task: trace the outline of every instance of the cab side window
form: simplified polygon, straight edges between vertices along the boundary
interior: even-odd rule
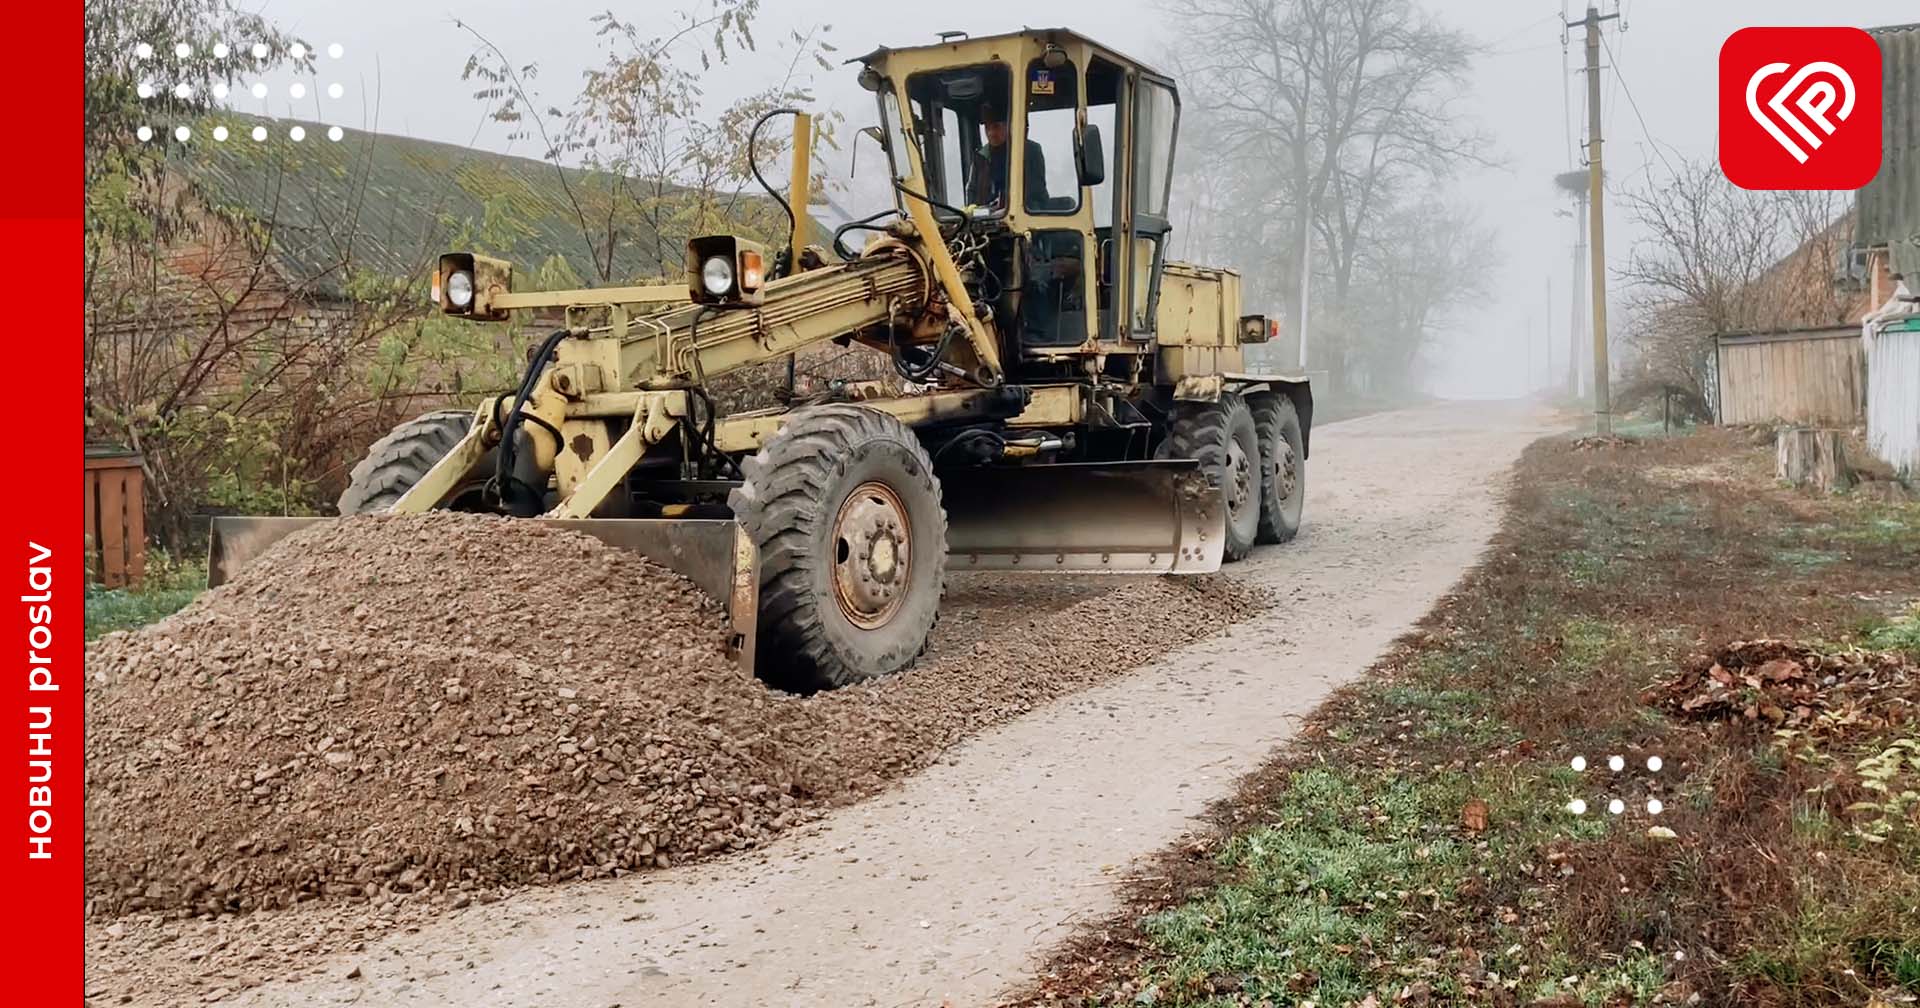
[[[1079,186],[1074,164],[1074,143],[1078,82],[1076,66],[1069,61],[1057,67],[1048,67],[1042,59],[1030,62],[1025,75],[1026,166],[1023,173],[1025,210],[1033,214],[1072,214],[1079,210]]]

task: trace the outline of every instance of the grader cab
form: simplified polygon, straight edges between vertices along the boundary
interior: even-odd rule
[[[808,692],[902,670],[925,649],[948,570],[1178,574],[1210,572],[1263,542],[1288,541],[1300,527],[1312,397],[1303,377],[1250,371],[1244,351],[1278,330],[1265,314],[1244,311],[1236,272],[1168,261],[1170,181],[1180,104],[1173,81],[1069,30],[1028,31],[872,52],[857,59],[860,82],[878,98],[877,139],[890,167],[894,205],[838,227],[830,250],[804,244],[800,228],[774,251],[738,235],[689,241],[685,284],[518,292],[510,263],[466,251],[441,257],[434,287],[441,311],[478,322],[507,322],[532,309],[565,319],[537,344],[517,390],[464,411],[433,413],[404,424],[374,445],[339,500],[342,514],[462,508],[563,523],[652,557],[727,600],[741,663],[776,686]],[[894,380],[852,383],[766,409],[720,416],[707,389],[711,379],[832,341],[886,355]],[[213,579],[219,581],[306,519],[219,519],[214,527]],[[792,211],[805,213],[809,124],[796,111]]]

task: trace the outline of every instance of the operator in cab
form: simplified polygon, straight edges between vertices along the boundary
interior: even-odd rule
[[[990,104],[982,104],[980,114],[987,142],[977,153],[970,201],[976,205],[1007,209],[1007,187],[1010,171],[1009,127],[1005,110]],[[1025,142],[1025,153],[1023,170],[1025,197],[1028,206],[1044,206],[1047,198],[1045,156],[1040,144],[1030,139]]]

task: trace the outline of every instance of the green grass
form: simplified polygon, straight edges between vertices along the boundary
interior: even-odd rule
[[[1215,977],[1232,977],[1248,995],[1289,999],[1307,996],[1328,1005],[1355,1002],[1370,989],[1368,970],[1355,949],[1361,945],[1390,956],[1413,951],[1395,946],[1396,916],[1453,897],[1468,875],[1471,846],[1431,826],[1452,820],[1466,795],[1465,781],[1379,775],[1356,776],[1321,767],[1301,772],[1274,810],[1275,823],[1236,838],[1219,856],[1221,868],[1236,879],[1192,903],[1146,921],[1147,934],[1178,953],[1151,979],[1174,1004]]]
[[[1840,562],[1846,558],[1840,554],[1828,551],[1804,549],[1788,549],[1775,551],[1774,558],[1777,563],[1801,573],[1813,572]]]
[[[108,633],[137,628],[159,620],[181,609],[205,590],[207,574],[204,560],[178,561],[160,550],[149,554],[144,580],[138,587],[108,589],[90,582],[87,587],[85,603],[86,639],[90,641]]]
[[[1907,612],[1870,628],[1863,635],[1863,642],[1867,647],[1879,650],[1897,650],[1920,656],[1920,603],[1915,603]]]
[[[1668,425],[1657,411],[1650,417],[1624,421],[1616,420],[1613,426],[1613,431],[1616,436],[1638,440],[1652,439],[1666,437],[1683,437],[1692,433],[1695,428],[1694,424],[1676,419],[1672,421],[1670,431]]]
[[[1271,811],[1271,823],[1237,836],[1217,856],[1224,881],[1203,896],[1144,921],[1144,931],[1167,955],[1142,980],[1165,1005],[1247,1003],[1215,1000],[1220,983],[1255,1003],[1295,1004],[1310,1000],[1324,1007],[1357,1004],[1371,992],[1387,1003],[1399,984],[1423,978],[1440,998],[1467,996],[1453,973],[1435,960],[1424,930],[1408,924],[1482,912],[1467,891],[1556,838],[1592,841],[1612,828],[1602,816],[1573,817],[1564,806],[1579,785],[1574,772],[1563,767],[1522,774],[1503,768],[1474,773],[1353,771],[1315,765],[1293,775]],[[1476,834],[1461,827],[1462,807],[1475,798],[1488,803],[1488,831]],[[1418,978],[1399,972],[1383,977],[1383,965],[1427,962]],[[1577,987],[1613,992],[1620,983],[1588,976]],[[1522,959],[1506,968],[1515,976]]]
[[[1419,684],[1389,686],[1379,694],[1380,702],[1415,723],[1412,730],[1424,739],[1450,739],[1485,743],[1503,734],[1504,728],[1488,709],[1487,698],[1482,692],[1458,689],[1445,689]]]

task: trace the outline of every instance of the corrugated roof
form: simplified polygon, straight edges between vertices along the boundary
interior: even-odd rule
[[[199,125],[190,155],[175,162],[214,207],[260,224],[271,222],[282,261],[294,276],[329,294],[339,294],[351,271],[398,278],[417,275],[455,240],[530,268],[557,254],[584,284],[599,280],[595,248],[605,248],[608,177],[541,161],[401,136],[348,129],[340,141],[328,141],[325,124],[225,115]],[[610,273],[613,283],[679,272],[688,228],[719,229],[713,220],[688,220],[689,213],[666,210],[658,231],[627,205],[620,213]],[[761,194],[740,195],[733,216],[784,229],[784,215]],[[590,246],[567,186],[582,205],[594,238]],[[220,143],[208,139],[215,124],[227,125],[232,138]],[[256,124],[268,129],[265,141],[249,139]],[[288,134],[297,124],[306,136],[296,143]]]
[[[1857,193],[1858,222],[1855,241],[1862,246],[1889,246],[1892,271],[1910,276],[1920,275],[1920,23],[1869,29],[1879,42],[1883,60],[1883,164],[1877,177]]]

